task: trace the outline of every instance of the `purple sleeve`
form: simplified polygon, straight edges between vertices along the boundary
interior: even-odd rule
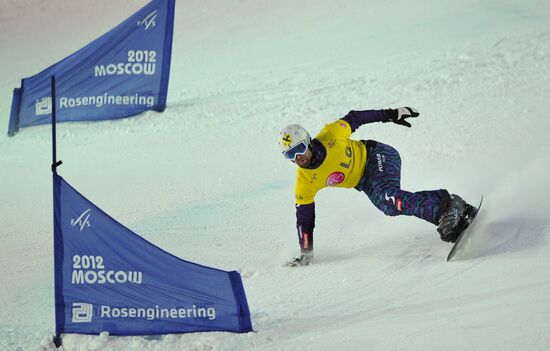
[[[315,202],[310,204],[302,205],[296,205],[296,209],[297,227],[298,231],[301,228],[303,232],[312,233],[315,225]]]
[[[351,110],[342,120],[348,122],[353,132],[357,129],[364,124],[376,122],[388,122],[390,119],[390,110],[371,110],[359,111]]]
[[[315,224],[315,203],[303,205],[296,205],[297,228],[300,246],[303,251],[312,250],[313,246],[313,231]]]

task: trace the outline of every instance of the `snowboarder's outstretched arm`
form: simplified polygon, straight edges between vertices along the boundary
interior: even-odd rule
[[[418,117],[419,113],[416,109],[409,107],[401,107],[396,109],[374,110],[357,111],[353,110],[348,113],[342,120],[346,121],[350,126],[353,133],[358,128],[364,124],[378,122],[392,122],[409,127],[411,127],[411,124],[404,120],[407,118],[414,117]]]
[[[315,224],[315,202],[303,205],[296,204],[296,217],[297,221],[296,223],[298,235],[301,251],[304,252],[313,251],[313,231]]]

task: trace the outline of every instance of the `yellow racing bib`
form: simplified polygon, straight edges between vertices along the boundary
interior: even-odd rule
[[[326,157],[320,166],[315,169],[310,169],[298,168],[297,172],[295,193],[296,197],[296,204],[309,204],[314,202],[314,198],[318,191],[326,187],[332,187],[353,188],[358,184],[363,174],[367,158],[365,145],[362,142],[350,139],[352,131],[350,126],[345,120],[339,120],[326,125],[315,138],[320,141],[326,150]]]

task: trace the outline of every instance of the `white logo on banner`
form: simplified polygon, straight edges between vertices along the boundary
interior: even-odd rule
[[[43,97],[45,98],[38,99],[36,100],[35,107],[35,114],[38,115],[44,115],[51,114],[52,108],[51,97]]]
[[[99,77],[115,75],[155,75],[156,71],[157,53],[155,50],[127,50],[127,58],[126,62],[111,63],[107,64],[102,64],[94,66],[94,76]],[[119,95],[117,104],[121,104],[123,99],[127,99],[125,104],[128,104],[128,99],[130,99],[131,95],[125,98]],[[63,107],[63,97],[60,105]],[[101,94],[98,98],[102,99]],[[108,93],[103,95],[107,97]],[[111,94],[111,98],[115,98]]]
[[[137,25],[140,26],[142,25],[145,26],[145,31],[147,31],[150,27],[154,27],[156,26],[156,22],[155,22],[159,11],[155,10],[142,20],[137,22]]]
[[[80,227],[80,231],[83,231],[85,227],[90,227],[91,225],[89,220],[91,213],[91,209],[88,209],[82,213],[77,219],[71,219],[71,226],[78,226]]]
[[[93,308],[92,304],[84,303],[73,303],[72,306],[72,322],[75,323],[90,323],[92,319],[93,313]]]

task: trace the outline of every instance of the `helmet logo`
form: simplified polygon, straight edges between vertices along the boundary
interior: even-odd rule
[[[292,142],[292,138],[291,138],[290,134],[287,134],[282,137],[282,142],[286,147],[290,146]]]

